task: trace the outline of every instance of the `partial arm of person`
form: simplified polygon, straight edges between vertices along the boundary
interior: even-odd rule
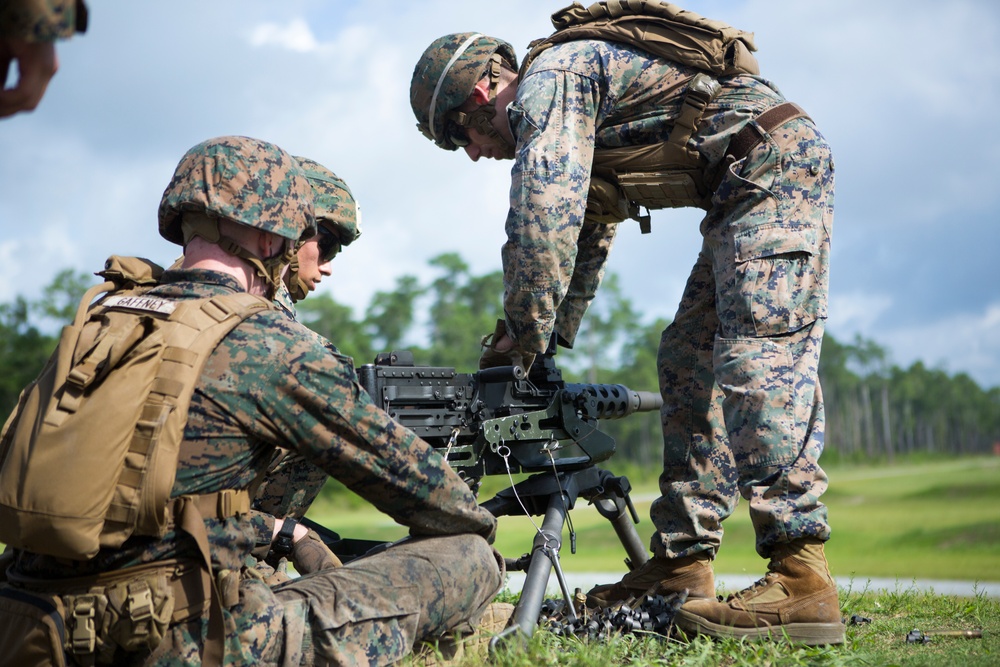
[[[352,366],[317,343],[313,337],[299,336],[292,342],[286,358],[291,362],[276,370],[275,382],[280,389],[273,397],[279,404],[264,407],[265,414],[271,415],[271,428],[307,459],[410,530],[412,535],[437,535],[476,533],[492,540],[496,524],[495,518],[479,506],[467,484],[459,478],[439,453],[376,407],[358,383]]]
[[[265,561],[273,567],[278,567],[278,559],[285,557],[290,559],[298,573],[307,574],[342,565],[341,561],[330,550],[316,533],[293,519],[281,518],[256,510],[251,510],[249,517],[256,538],[254,550],[250,553],[258,562]],[[286,525],[290,528],[290,544],[282,544],[280,551],[276,552],[275,548]]]
[[[519,143],[512,174],[511,203],[506,225],[507,239],[502,251],[505,285],[504,306],[508,332],[520,347],[539,354],[546,349],[558,315],[569,319],[558,327],[560,336],[570,343],[575,337],[579,322],[600,281],[615,231],[584,222],[589,189],[600,94],[596,83],[589,78],[561,70],[547,70],[529,75],[520,85],[517,101],[511,111],[512,126]],[[561,307],[569,294],[570,302]]]
[[[37,107],[58,67],[55,40],[68,38],[76,32],[86,31],[87,8],[81,0],[5,0],[0,7],[0,69],[3,73],[4,87],[0,92],[0,117],[6,117],[22,111],[31,111]],[[12,66],[16,64],[19,76],[13,86],[7,86]]]
[[[327,473],[305,459],[296,452],[284,452],[283,456],[271,465],[260,485],[253,500],[254,508],[279,517],[289,516],[296,519],[301,519],[321,492],[328,478]]]
[[[618,224],[597,223],[587,218],[579,235],[576,261],[567,294],[557,308],[555,329],[560,342],[568,347],[572,347],[584,316],[594,298],[603,278],[607,261],[618,229]]]

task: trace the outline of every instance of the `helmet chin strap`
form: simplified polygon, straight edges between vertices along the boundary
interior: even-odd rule
[[[287,275],[285,277],[285,283],[289,291],[290,296],[293,302],[298,302],[305,298],[308,294],[309,288],[302,280],[299,273],[299,266],[298,255],[295,254],[290,263]]]
[[[266,298],[273,299],[279,289],[285,269],[295,257],[293,245],[285,242],[283,252],[269,258],[260,258],[240,248],[244,254],[230,253],[240,257],[253,266],[256,273],[266,284]]]
[[[281,281],[285,269],[295,257],[294,244],[284,242],[282,252],[269,258],[262,258],[244,248],[233,239],[222,235],[219,229],[218,219],[201,213],[185,213],[182,222],[182,228],[185,246],[195,235],[217,245],[228,254],[239,258],[251,265],[256,275],[266,284],[265,297],[273,300]]]

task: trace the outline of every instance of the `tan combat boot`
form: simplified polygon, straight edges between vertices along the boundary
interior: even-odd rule
[[[688,634],[702,634],[723,638],[779,639],[786,636],[792,643],[808,645],[842,644],[845,640],[845,629],[841,621],[836,585],[830,574],[821,541],[809,538],[795,541],[778,549],[772,557],[767,575],[750,587],[730,596],[726,601],[694,600],[685,603],[677,613],[674,624]]]
[[[675,559],[663,557],[653,557],[641,566],[626,574],[620,582],[596,586],[587,593],[587,605],[591,607],[608,607],[630,598],[636,598],[646,593],[667,595],[687,589],[689,599],[698,598],[708,598],[715,599],[715,587],[711,559],[705,551],[694,555]]]

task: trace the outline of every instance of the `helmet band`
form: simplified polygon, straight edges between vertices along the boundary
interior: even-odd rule
[[[462,43],[445,66],[437,82],[430,102],[429,117],[429,126],[432,137],[436,142],[438,138],[434,129],[436,102],[439,93],[448,73],[455,63],[460,57],[469,47],[473,41],[482,36],[482,33],[475,33]]]

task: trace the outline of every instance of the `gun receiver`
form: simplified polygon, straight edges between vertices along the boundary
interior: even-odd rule
[[[378,355],[374,364],[363,365],[358,372],[361,385],[388,414],[436,448],[441,449],[452,468],[471,483],[484,476],[518,472],[564,471],[577,470],[611,458],[615,451],[615,440],[598,429],[599,420],[623,418],[638,411],[658,410],[662,400],[658,393],[633,391],[621,385],[565,383],[551,353],[539,356],[528,378],[519,366],[490,368],[473,373],[460,373],[449,367],[416,366],[410,351],[396,351]]]

